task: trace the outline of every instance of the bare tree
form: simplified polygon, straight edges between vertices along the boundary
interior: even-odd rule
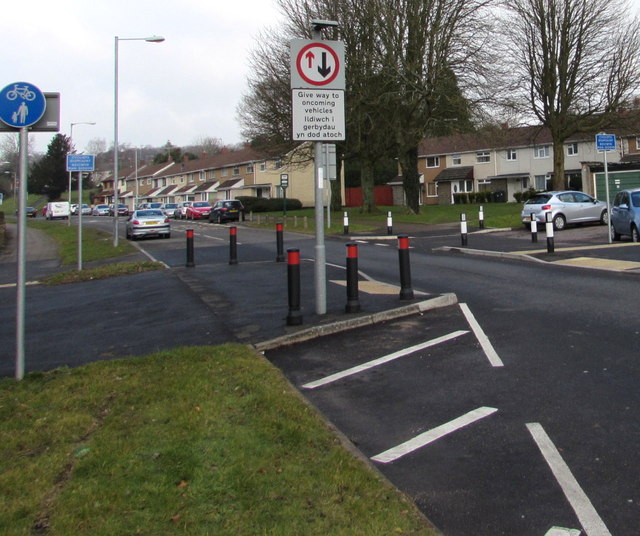
[[[502,24],[509,60],[507,64],[511,74],[512,105],[517,109],[525,107],[545,126],[549,128],[553,139],[554,166],[553,189],[565,188],[564,163],[564,143],[569,136],[606,127],[620,110],[629,104],[640,85],[640,26],[638,20],[628,18],[629,9],[625,0],[504,0],[503,5]]]

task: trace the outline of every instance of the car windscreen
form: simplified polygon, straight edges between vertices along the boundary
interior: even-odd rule
[[[206,207],[210,206],[208,202],[194,202],[192,206],[197,208],[198,207]]]
[[[551,195],[547,194],[539,194],[530,198],[525,204],[534,205],[547,203],[551,198]]]
[[[137,216],[140,217],[162,217],[165,215],[159,210],[140,210],[142,211],[137,211]]]

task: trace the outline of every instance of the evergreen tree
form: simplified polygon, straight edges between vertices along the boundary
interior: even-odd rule
[[[68,187],[68,173],[66,169],[66,155],[72,152],[71,140],[68,136],[61,134],[56,134],[48,146],[46,154],[32,166],[29,178],[28,187],[29,192],[47,195],[49,201],[59,199],[62,193],[66,191]]]

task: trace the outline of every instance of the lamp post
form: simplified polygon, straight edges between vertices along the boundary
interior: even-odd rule
[[[95,122],[71,122],[70,125],[70,129],[69,144],[71,150],[73,141],[73,129],[74,125],[95,125]],[[72,182],[72,173],[73,172],[69,171],[68,186],[68,201],[70,205],[72,200],[71,198]],[[82,201],[80,198],[78,202],[79,206],[79,210],[81,210]],[[71,226],[71,217],[68,220],[68,225]]]
[[[165,41],[164,37],[159,36],[124,38],[120,38],[115,36],[114,41],[115,45],[114,54],[114,134],[114,173],[113,177],[114,183],[114,193],[113,197],[114,213],[114,222],[113,243],[114,247],[118,247],[118,177],[119,173],[118,164],[118,49],[119,41],[143,41],[157,43]]]

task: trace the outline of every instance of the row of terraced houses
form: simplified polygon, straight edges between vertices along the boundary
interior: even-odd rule
[[[419,171],[421,175],[421,204],[454,204],[456,194],[485,191],[494,192],[495,200],[514,201],[514,194],[532,188],[539,190],[549,189],[553,173],[553,148],[549,130],[541,127],[504,128],[489,134],[465,134],[425,139],[419,146]],[[282,173],[288,174],[287,197],[299,199],[304,206],[314,206],[314,170],[312,162],[291,164],[288,155],[278,158],[268,157],[251,147],[235,151],[225,151],[215,156],[175,163],[141,165],[136,169],[123,169],[118,180],[119,198],[131,208],[138,202],[149,201],[172,202],[230,199],[245,196],[279,198],[285,194],[280,185]],[[604,155],[595,149],[595,134],[573,136],[565,142],[565,187],[585,192],[604,199]],[[623,131],[615,132],[617,138],[617,150],[607,153],[611,188],[640,187],[640,135]],[[111,203],[113,198],[113,177],[107,174],[101,181],[100,202]],[[395,205],[404,205],[401,177],[388,184]]]

